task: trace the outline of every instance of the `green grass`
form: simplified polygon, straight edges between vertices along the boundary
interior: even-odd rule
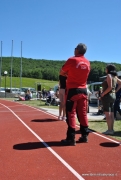
[[[38,108],[46,108],[55,109],[59,109],[58,106],[53,106],[49,105],[51,106],[45,105],[45,102],[40,100],[31,100],[29,101],[19,101],[23,104],[24,104]]]
[[[54,81],[39,79],[30,78],[26,78],[22,77],[22,87],[32,87],[36,89],[37,83],[40,83],[42,88],[44,87],[48,90],[49,88],[53,88],[57,83],[58,85],[58,81]],[[20,77],[12,77],[12,87],[20,88]],[[6,87],[10,87],[10,77],[6,77]],[[5,77],[0,78],[2,79],[1,87],[5,87]]]
[[[107,124],[105,120],[99,121],[101,120],[89,120],[89,128],[97,132],[101,133],[107,130]],[[20,103],[24,104],[38,108],[45,108],[58,109],[58,106],[49,106],[45,105],[45,102],[38,100],[34,100],[30,101],[20,101]],[[112,136],[108,136],[106,137],[111,137],[118,140],[121,140],[121,120],[116,121],[114,122],[114,126],[115,134]],[[9,98],[9,100],[14,100],[10,98]],[[77,124],[79,124],[78,122],[77,120]]]
[[[101,133],[107,130],[107,122],[105,120],[99,121],[101,120],[89,120],[89,128],[97,132]],[[110,136],[109,135],[106,137],[111,137],[118,140],[121,140],[121,120],[118,120],[114,122],[114,131],[115,131],[114,135]]]
[[[95,121],[97,122],[93,121],[94,122],[90,121],[89,120],[89,125],[90,129],[92,129],[101,133],[107,130],[107,123],[105,120],[104,122],[102,121],[103,122]],[[121,140],[121,120],[117,120],[119,121],[115,121],[114,124],[114,130],[115,132],[113,136],[110,136],[118,140]]]

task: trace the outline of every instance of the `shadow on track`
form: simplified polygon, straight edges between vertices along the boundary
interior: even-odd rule
[[[49,142],[42,142],[44,143],[40,142],[30,142],[18,144],[15,144],[13,147],[13,149],[18,150],[31,150],[45,148],[52,147],[56,146],[54,147],[59,147],[63,146],[60,141],[53,141]],[[100,143],[100,146],[112,148],[113,147],[117,147],[121,145],[116,143],[110,142],[103,142],[105,143]],[[80,142],[75,142],[78,143]]]
[[[31,120],[31,122],[57,122],[57,119],[33,119],[35,120]]]
[[[13,149],[18,150],[30,150],[34,149],[45,148],[55,146],[57,147],[58,145],[58,147],[63,146],[60,141],[52,141],[50,142],[42,142],[44,143],[40,142],[30,142],[18,144],[15,144],[13,147]]]
[[[116,143],[110,142],[103,142],[105,143],[100,143],[100,146],[112,148],[113,147],[117,147],[121,145]]]

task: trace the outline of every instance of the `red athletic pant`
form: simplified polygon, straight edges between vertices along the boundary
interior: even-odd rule
[[[82,126],[86,127],[88,126],[87,111],[87,105],[88,101],[87,103],[88,99],[87,101],[87,95],[83,94],[79,94],[72,96],[69,100],[68,97],[66,101],[66,105],[67,121],[67,125],[68,123],[69,127],[73,128],[76,128],[76,115],[77,113],[78,120]]]

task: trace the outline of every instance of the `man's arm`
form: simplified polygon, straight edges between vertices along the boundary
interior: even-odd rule
[[[64,72],[61,68],[60,73],[60,75],[65,76],[67,76],[67,72]]]
[[[70,66],[72,66],[72,63],[70,58],[69,58],[62,67],[60,71],[60,75],[64,76],[68,76],[68,71],[70,70]]]

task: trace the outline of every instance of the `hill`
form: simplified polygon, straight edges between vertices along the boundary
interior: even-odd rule
[[[49,88],[53,88],[54,86],[58,84],[58,81],[44,80],[42,79],[28,78],[23,77],[22,80],[22,87],[31,87],[37,89],[37,84],[41,84],[41,88],[45,87],[45,89],[49,90]],[[19,88],[20,88],[20,77],[12,77],[12,87]],[[10,87],[10,78],[8,75],[6,78],[6,87]],[[5,79],[2,75],[1,87],[5,87]]]
[[[22,77],[34,78],[38,79],[42,79],[49,80],[58,81],[59,70],[65,62],[66,61],[60,61],[48,60],[40,59],[40,60],[28,58],[22,58]],[[91,61],[91,70],[89,76],[88,81],[99,81],[99,77],[104,76],[105,74],[105,68],[107,63],[106,63],[99,61]],[[17,57],[15,57],[13,58],[12,69],[12,76],[15,77],[20,77],[21,58]],[[11,57],[2,57],[2,76],[4,76],[4,72],[5,70],[8,71],[8,76],[10,76],[11,72]],[[117,71],[120,71],[121,69],[121,64],[114,63],[112,63],[116,65]]]

